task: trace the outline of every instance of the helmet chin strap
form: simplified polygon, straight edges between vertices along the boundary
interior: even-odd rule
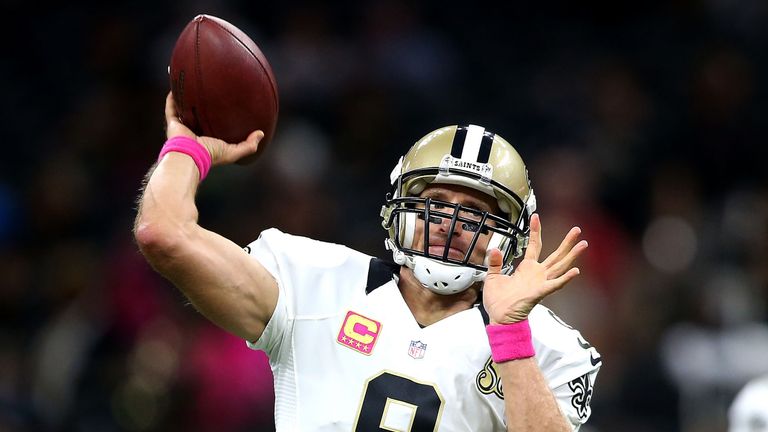
[[[486,272],[468,267],[442,263],[432,259],[421,256],[411,256],[392,247],[393,255],[393,260],[400,265],[404,265],[413,270],[414,275],[419,282],[426,288],[440,295],[449,295],[458,293],[467,289],[476,282],[484,280]]]

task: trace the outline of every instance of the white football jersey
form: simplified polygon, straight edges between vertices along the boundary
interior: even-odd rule
[[[285,234],[270,228],[246,248],[275,278],[280,289],[276,309],[260,339],[248,346],[267,352],[274,375],[276,400],[275,419],[277,431],[505,431],[503,391],[500,378],[493,362],[485,329],[488,318],[482,306],[471,308],[423,328],[415,320],[399,291],[394,274],[397,267],[343,246]],[[574,329],[566,325],[547,308],[537,305],[529,316],[538,363],[563,412],[576,430],[589,416],[593,384],[601,363],[599,355]]]

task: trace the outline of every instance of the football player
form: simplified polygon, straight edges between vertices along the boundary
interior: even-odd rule
[[[413,145],[392,171],[393,192],[387,196],[381,215],[394,263],[375,258],[349,248],[268,229],[244,249],[198,225],[194,197],[199,183],[212,165],[228,164],[255,152],[263,135],[259,130],[237,145],[195,135],[178,120],[170,94],[166,102],[167,141],[144,189],[135,225],[135,236],[143,253],[154,268],[174,283],[207,318],[268,354],[275,379],[275,420],[278,431],[328,431],[567,431],[576,430],[590,417],[590,401],[601,358],[581,334],[538,303],[580,273],[572,263],[588,247],[576,227],[568,233],[556,251],[541,261],[541,224],[525,166],[517,151],[503,138],[477,125],[447,126],[429,133]]]

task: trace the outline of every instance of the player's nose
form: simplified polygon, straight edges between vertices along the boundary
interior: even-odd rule
[[[451,230],[451,225],[453,225],[453,229],[452,234],[457,236],[463,234],[462,224],[457,221],[454,224],[455,217],[443,217],[437,225],[439,232],[447,235]],[[445,213],[453,214],[453,210],[449,210]]]

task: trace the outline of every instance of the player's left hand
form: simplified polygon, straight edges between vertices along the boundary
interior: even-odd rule
[[[588,247],[587,240],[578,241],[582,231],[577,227],[572,228],[556,250],[543,261],[538,262],[542,247],[541,224],[538,213],[531,216],[529,243],[524,258],[512,275],[501,274],[503,259],[502,253],[497,249],[489,251],[489,266],[483,289],[483,302],[492,324],[508,324],[525,320],[533,307],[545,297],[558,290],[580,273],[579,269],[571,266],[577,257]]]

